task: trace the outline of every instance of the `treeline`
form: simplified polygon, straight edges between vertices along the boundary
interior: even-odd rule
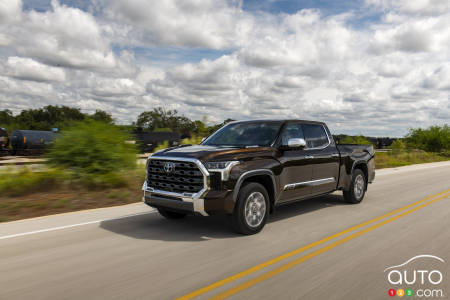
[[[54,106],[50,105],[42,108],[22,110],[19,114],[13,115],[12,111],[7,109],[0,111],[0,126],[10,132],[17,129],[30,130],[51,130],[54,128],[63,129],[72,123],[77,121],[90,120],[100,121],[104,123],[113,124],[113,119],[110,113],[97,109],[95,113],[91,114],[82,113],[80,109],[64,106]]]
[[[54,128],[61,130],[68,127],[74,122],[91,120],[98,121],[109,124],[114,124],[114,120],[110,114],[101,110],[97,110],[92,114],[83,113],[80,109],[66,106],[54,106],[50,105],[42,108],[22,110],[19,114],[15,115],[8,109],[0,111],[0,127],[4,128],[9,132],[17,129],[32,130],[51,130]],[[206,119],[200,120],[192,120],[180,114],[175,110],[167,110],[161,107],[157,107],[150,111],[143,112],[138,116],[137,120],[130,125],[118,125],[122,130],[127,131],[139,130],[146,131],[160,131],[176,132],[186,136],[196,135],[205,136],[215,131],[225,123],[232,121],[229,118],[222,123],[209,126]]]
[[[207,122],[206,116],[203,120],[192,120],[178,113],[177,110],[166,110],[160,106],[150,111],[142,112],[138,117],[136,123],[132,125],[145,131],[168,131],[180,133],[182,135],[190,135],[192,134],[200,136],[207,136],[228,122],[233,121],[232,119],[228,119],[221,123],[209,126]]]
[[[366,137],[361,135],[355,136],[339,135],[335,136],[340,144],[372,144],[377,148],[382,148],[375,142],[376,140],[386,142],[386,146],[396,151],[417,149],[429,152],[445,152],[446,154],[450,154],[450,128],[447,124],[442,126],[431,126],[425,129],[419,128],[410,128],[408,133],[405,137],[400,139],[382,138],[376,138]]]

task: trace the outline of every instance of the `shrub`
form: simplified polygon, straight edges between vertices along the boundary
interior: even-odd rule
[[[48,160],[50,165],[67,169],[73,176],[93,185],[117,185],[120,181],[120,171],[128,169],[134,169],[136,166],[136,149],[134,144],[126,143],[129,138],[117,127],[113,125],[91,120],[87,120],[72,125],[69,129],[65,130],[62,134],[54,143],[48,154]]]
[[[0,172],[0,195],[17,196],[33,192],[50,190],[66,179],[66,174],[61,169],[47,169],[49,170],[35,172],[28,169],[28,167],[15,172],[10,170]]]
[[[450,128],[447,124],[443,126],[432,126],[426,129],[410,129],[409,132],[405,138],[407,143],[409,147],[417,148],[423,150],[431,152],[439,152],[446,151],[450,150]]]
[[[398,139],[391,144],[391,146],[392,152],[396,153],[400,153],[400,152],[405,150],[406,148],[406,147],[402,140]]]

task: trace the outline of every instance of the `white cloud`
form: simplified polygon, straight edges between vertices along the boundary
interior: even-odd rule
[[[159,106],[177,110],[193,119],[207,116],[210,120],[219,122],[227,118],[241,119],[258,118],[300,118],[326,120],[334,131],[382,135],[401,135],[410,127],[447,123],[450,115],[450,12],[447,1],[414,1],[366,0],[367,8],[381,14],[381,20],[359,29],[353,22],[358,19],[353,12],[336,15],[324,15],[318,10],[302,10],[292,14],[251,13],[243,10],[240,1],[191,0],[185,1],[140,1],[97,0],[95,14],[52,2],[52,9],[46,12],[22,11],[20,0],[0,4],[0,16],[11,16],[2,20],[0,26],[0,62],[0,99],[2,106],[15,110],[52,104],[62,104],[76,106],[90,112],[99,109],[108,110],[120,122],[133,122],[140,112]],[[174,61],[167,65],[153,60],[152,52],[172,48],[196,54],[196,51],[223,50],[227,53],[217,58],[188,63]],[[139,47],[150,54],[150,59],[133,49]]]
[[[22,4],[20,0],[6,0],[8,1],[4,1],[0,2],[0,25],[6,23],[19,21],[20,19],[22,8]]]
[[[30,58],[13,57],[9,57],[7,61],[7,74],[13,77],[26,80],[39,81],[63,81],[66,79],[65,75],[65,71],[61,68],[53,67],[40,63]]]
[[[102,29],[93,16],[85,12],[78,9],[60,5],[57,1],[52,0],[52,10],[42,13],[34,11],[24,12],[20,12],[21,22],[10,22],[2,28],[1,36],[1,40],[20,55],[26,57],[31,57],[47,64],[58,66],[76,68],[111,68],[115,66],[116,60],[114,55],[110,48],[109,43],[103,36]]]
[[[231,47],[237,44],[242,37],[247,33],[253,19],[242,11],[240,3],[233,1],[211,0],[197,0],[179,1],[175,0],[159,1],[153,1],[150,6],[147,0],[133,0],[129,1],[113,0],[105,0],[103,3],[106,8],[106,15],[115,22],[121,22],[126,25],[128,30],[127,34],[134,37],[143,44],[158,45],[164,44],[191,47],[202,47],[216,49],[222,49]]]

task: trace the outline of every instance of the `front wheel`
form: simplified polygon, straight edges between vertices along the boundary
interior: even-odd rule
[[[258,233],[265,225],[268,216],[269,208],[269,198],[266,189],[260,183],[248,183],[241,188],[239,192],[237,202],[231,218],[233,228],[239,233],[247,235]]]
[[[366,179],[364,173],[359,169],[355,169],[353,173],[352,180],[349,191],[344,191],[343,194],[345,201],[351,203],[355,204],[360,203],[363,199],[365,194],[366,188]]]

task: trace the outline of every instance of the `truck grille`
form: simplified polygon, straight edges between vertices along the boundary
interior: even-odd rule
[[[150,159],[148,163],[147,183],[149,187],[159,190],[178,193],[196,193],[203,189],[204,185],[204,179],[203,174],[195,163],[191,162],[171,160]],[[172,167],[167,167],[168,162]]]

